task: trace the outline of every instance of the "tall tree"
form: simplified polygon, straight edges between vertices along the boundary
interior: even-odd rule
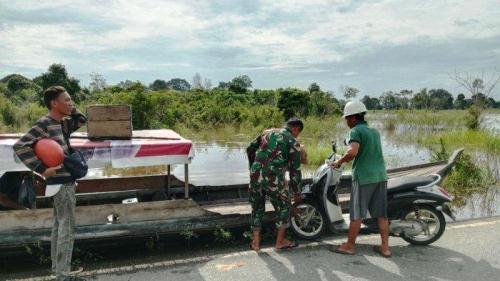
[[[422,88],[417,94],[415,94],[411,100],[411,107],[415,109],[429,109],[430,107],[430,97],[428,93],[426,88]]]
[[[3,79],[2,79],[6,85],[7,89],[6,94],[7,97],[19,96],[21,95],[21,91],[26,90],[31,90],[40,91],[41,89],[40,87],[36,85],[33,81],[21,75],[17,74],[14,74],[7,76]]]
[[[326,93],[319,90],[320,91],[314,91],[309,94],[310,98],[310,113],[319,116],[323,116],[333,114],[340,114],[340,107],[338,101],[331,96]]]
[[[379,100],[375,97],[373,97],[373,98],[367,95],[365,95],[361,100],[361,102],[363,102],[369,111],[370,110],[374,110],[379,108],[380,104],[379,105]]]
[[[295,116],[299,117],[303,117],[307,116],[309,112],[310,102],[310,98],[308,93],[303,91],[299,89],[291,88],[285,89],[279,89],[279,98],[277,106],[282,112],[285,119],[288,119]]]
[[[315,82],[314,82],[310,84],[308,88],[309,92],[311,93],[316,92],[320,92],[321,90],[319,85]]]
[[[500,73],[496,72],[492,74],[487,78],[483,70],[480,74],[460,73],[456,72],[449,77],[454,80],[458,83],[458,84],[469,92],[471,96],[474,96],[481,93],[488,98],[493,90],[500,81]],[[476,106],[483,107],[487,104],[478,104]],[[477,100],[480,101],[480,99]]]
[[[265,105],[276,106],[277,102],[279,96],[276,91],[272,90],[263,90],[255,89],[252,93],[251,101],[253,105]]]
[[[100,92],[104,90],[106,87],[106,81],[102,75],[94,72],[93,71],[90,75],[91,82],[90,82],[89,86],[90,90],[92,93],[96,92]]]
[[[409,108],[411,103],[411,99],[413,95],[413,91],[411,90],[403,89],[405,90],[401,90],[400,93],[396,94],[397,106],[399,108],[405,109]]]
[[[169,88],[166,81],[161,79],[156,79],[149,85],[149,89],[153,91],[157,91],[166,90]]]
[[[126,80],[118,83],[116,86],[124,90],[129,91],[143,92],[146,90],[146,86],[139,81],[136,81]]]
[[[443,89],[433,89],[429,91],[429,95],[431,103],[431,108],[438,110],[443,109],[451,109],[453,106],[453,98],[452,94],[447,91]]]
[[[463,110],[464,109],[467,107],[467,103],[464,94],[459,94],[455,100],[454,103],[454,108],[457,109]]]
[[[78,102],[86,98],[80,94],[81,88],[79,84],[79,80],[75,78],[69,76],[66,69],[64,65],[60,64],[52,64],[48,69],[48,71],[33,79],[35,83],[39,85],[43,90],[47,89],[48,87],[57,85],[62,86],[66,89],[74,101]],[[44,93],[40,92],[40,96]]]
[[[212,86],[212,84],[211,79],[205,78],[203,80],[203,86],[205,90],[211,90]]]
[[[347,101],[348,101],[352,99],[356,98],[357,94],[359,93],[359,90],[357,88],[351,87],[347,85],[343,85],[342,87],[341,85],[341,90],[343,93],[343,94]]]
[[[383,109],[391,110],[396,109],[397,109],[397,103],[395,95],[392,91],[390,91],[383,93],[380,97],[380,103]]]
[[[471,99],[474,105],[478,106],[482,108],[486,108],[488,104],[488,97],[482,93],[480,92],[472,96]]]
[[[252,82],[249,76],[245,75],[242,75],[235,77],[231,80],[229,88],[229,90],[234,92],[237,93],[244,93],[248,90],[247,89],[252,87]]]
[[[229,89],[231,83],[229,82],[220,81],[218,87],[216,88],[225,89]]]
[[[200,74],[199,73],[195,73],[192,80],[192,88],[195,89],[203,89],[202,80],[202,78]]]
[[[166,83],[166,86],[170,89],[171,89],[184,92],[189,91],[191,88],[191,84],[190,86],[189,82],[184,79],[178,78],[173,78]]]

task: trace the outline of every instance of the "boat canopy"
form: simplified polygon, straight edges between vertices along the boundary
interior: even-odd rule
[[[86,133],[74,133],[70,140],[72,147],[83,152],[88,161],[89,168],[99,168],[109,166],[116,168],[125,168],[145,166],[185,164],[190,164],[194,156],[193,141],[184,138],[174,131],[169,129],[161,129],[159,130],[143,130],[133,131],[133,136],[131,140],[89,140]],[[19,134],[2,134],[0,137],[0,176],[7,171],[28,171],[27,167],[14,155],[13,146],[21,135]]]

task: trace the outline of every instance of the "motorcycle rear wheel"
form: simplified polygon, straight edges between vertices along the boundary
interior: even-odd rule
[[[417,245],[422,246],[428,245],[436,241],[441,237],[445,230],[446,224],[445,218],[441,211],[436,210],[434,206],[421,205],[416,206],[420,217],[420,220],[426,223],[429,229],[429,233],[427,234],[425,233],[414,236],[405,235],[404,232],[401,236],[402,239],[409,243],[413,245]],[[403,214],[401,218],[403,220],[417,220],[416,213],[415,209],[410,209]]]

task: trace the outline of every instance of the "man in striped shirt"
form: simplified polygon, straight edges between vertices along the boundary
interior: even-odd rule
[[[36,155],[32,146],[39,140],[45,138],[49,138],[56,141],[62,148],[66,157],[72,153],[70,145],[66,142],[69,140],[70,134],[86,123],[86,117],[74,107],[71,98],[63,86],[52,86],[44,91],[44,102],[49,110],[48,114],[37,121],[35,125],[14,145],[14,151],[23,163],[32,170],[40,174],[46,178],[47,185],[62,185],[58,193],[53,197],[54,207],[54,222],[51,240],[51,248],[52,270],[55,274],[57,280],[75,280],[70,276],[71,268],[71,260],[73,248],[75,215],[74,214],[76,202],[75,191],[76,186],[75,182],[67,170],[62,165],[55,167],[46,167]]]

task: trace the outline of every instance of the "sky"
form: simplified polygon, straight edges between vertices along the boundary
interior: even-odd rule
[[[213,86],[245,73],[252,79],[254,88],[298,87],[305,89],[314,81],[324,90],[339,92],[342,85],[357,87],[362,95],[378,96],[385,91],[418,90],[422,88],[444,88],[456,95],[465,91],[451,78],[455,73],[482,76],[487,81],[500,73],[500,0],[451,1],[403,0],[399,1],[297,0],[281,1],[277,0],[173,1],[96,0],[80,1],[53,0],[49,1],[24,1],[0,0],[0,78],[13,72],[32,78],[46,71],[51,63],[60,63],[65,65],[70,75],[80,80],[82,85],[90,83],[90,73],[100,73],[110,85],[125,80],[138,80],[146,84],[158,79],[182,78],[191,81],[195,73],[211,80]],[[493,98],[500,99],[500,85],[492,93]]]

